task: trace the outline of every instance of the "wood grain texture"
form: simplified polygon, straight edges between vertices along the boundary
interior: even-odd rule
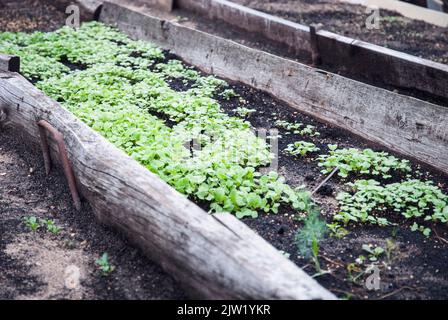
[[[448,99],[448,65],[438,63],[386,48],[332,33],[321,29],[317,34],[317,43],[322,64],[332,67],[336,67],[349,75],[361,75],[363,79],[384,85],[420,91],[438,97]],[[260,34],[269,39],[287,46],[298,53],[312,55],[309,27],[296,23],[224,0],[176,0],[176,6],[185,10],[192,11],[212,19],[218,19],[249,32]]]
[[[0,107],[6,112],[7,118],[0,125],[21,132],[30,139],[38,143],[39,136],[36,122],[42,119],[47,121],[63,134],[70,160],[81,192],[92,206],[99,220],[123,232],[153,260],[161,265],[163,269],[176,278],[194,296],[205,298],[234,299],[334,299],[335,297],[269,244],[233,216],[228,214],[210,215],[170,187],[156,176],[97,134],[57,103],[43,94],[18,74],[0,72]],[[52,153],[57,152],[57,148],[53,148]]]
[[[19,72],[20,70],[20,59],[18,56],[8,55],[0,53],[0,71],[4,71]]]
[[[142,11],[139,12],[105,2],[100,19],[105,22],[117,26],[133,38],[151,41],[167,49],[172,50],[186,61],[198,67],[206,72],[243,83],[268,92],[299,110],[330,123],[349,130],[358,135],[383,145],[404,155],[412,157],[447,173],[448,167],[448,108],[436,105],[410,97],[401,95],[326,72],[286,59],[190,28],[152,16]]]

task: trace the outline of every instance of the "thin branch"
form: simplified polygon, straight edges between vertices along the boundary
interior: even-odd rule
[[[320,184],[312,191],[311,195],[313,195],[325,184],[330,180],[333,175],[337,172],[339,168],[337,166]]]

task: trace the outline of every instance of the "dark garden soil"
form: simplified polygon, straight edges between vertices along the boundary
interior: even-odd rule
[[[46,31],[53,31],[63,26],[67,17],[65,13],[55,8],[50,1],[26,0],[1,0],[0,5],[0,31],[7,31],[16,32],[20,31],[25,32],[29,32],[37,30]]]
[[[95,222],[95,217],[89,205],[85,202],[80,212],[74,209],[65,179],[58,167],[53,169],[50,176],[46,177],[40,149],[23,142],[17,134],[12,135],[0,130],[0,299],[184,299],[185,295],[172,278],[166,274],[154,263],[148,260],[140,251],[129,244],[126,239],[110,229]],[[55,236],[43,228],[32,232],[25,224],[22,218],[31,216],[43,219],[52,219],[63,229]],[[95,262],[104,252],[108,252],[110,264],[116,268],[111,274],[104,277]]]
[[[365,22],[370,13],[366,13],[366,7],[358,5],[343,3],[337,0],[230,0],[234,2],[240,4],[296,22],[307,25],[321,23],[323,29],[339,34],[379,45],[445,64],[448,64],[448,30],[425,22],[407,18],[395,12],[386,10],[380,10],[381,21],[379,30],[374,29],[368,30],[365,26]]]
[[[89,205],[84,203],[81,211],[74,210],[66,182],[59,168],[54,168],[48,178],[45,174],[41,152],[36,146],[26,144],[17,134],[13,135],[0,129],[0,299],[186,299],[185,293],[170,276],[163,272],[159,266],[149,260],[137,249],[129,244],[125,238],[109,228],[97,223]],[[0,2],[0,31],[53,31],[64,25],[66,15],[44,1],[19,0]],[[56,236],[41,228],[37,231],[31,231],[25,224],[22,218],[32,216],[43,219],[53,219],[62,229]],[[104,277],[95,262],[104,252],[108,252],[110,264],[116,268],[110,275]],[[70,64],[71,69],[78,69],[84,66]]]

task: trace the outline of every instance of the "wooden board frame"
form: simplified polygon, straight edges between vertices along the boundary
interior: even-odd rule
[[[448,101],[448,65],[443,64],[420,58],[411,55],[333,33],[321,29],[317,34],[317,44],[322,64],[340,70],[350,76],[359,76],[361,80],[402,89],[413,90]],[[311,57],[312,49],[310,43],[310,32],[309,27],[268,14],[225,0],[175,0],[175,7],[196,13],[210,19],[218,19],[238,28],[261,35],[268,39],[285,45],[299,55],[307,54]]]

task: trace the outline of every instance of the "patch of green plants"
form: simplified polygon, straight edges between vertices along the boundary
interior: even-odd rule
[[[319,136],[320,134],[319,132],[315,130],[315,126],[310,125],[306,125],[302,123],[298,122],[292,123],[288,121],[284,120],[277,120],[275,123],[276,126],[285,130],[289,133],[297,134],[303,136]]]
[[[363,251],[367,252],[370,261],[374,262],[378,261],[379,257],[384,254],[385,250],[381,247],[379,246],[375,246],[368,244],[363,244],[362,247]]]
[[[430,233],[430,229],[422,226],[416,221],[431,221],[445,223],[448,221],[448,196],[444,194],[441,190],[430,181],[422,181],[413,179],[381,186],[380,183],[374,180],[359,180],[353,183],[346,184],[352,189],[352,192],[342,192],[338,194],[336,198],[339,202],[340,206],[340,210],[334,217],[335,220],[346,224],[350,222],[357,222],[375,224],[384,226],[393,224],[387,218],[391,211],[401,215],[408,219],[412,219],[415,221],[411,230],[420,230],[428,237]]]
[[[86,67],[102,63],[117,64],[132,67],[147,68],[157,60],[163,58],[162,50],[151,44],[141,41],[133,41],[115,29],[105,27],[102,23],[91,22],[82,25],[79,29],[64,27],[54,32],[16,33],[6,32],[0,33],[0,51],[5,53],[18,55],[21,59],[21,71],[23,75],[31,79],[37,79],[41,80],[60,76],[69,72],[69,68],[63,64],[64,61],[74,64],[80,64]]]
[[[61,229],[60,227],[56,225],[55,221],[50,219],[45,219],[41,220],[41,225],[46,227],[46,230],[51,233],[53,234],[57,234],[59,233]]]
[[[166,77],[177,78],[182,78],[190,80],[196,80],[200,77],[199,73],[190,67],[186,67],[181,61],[177,60],[171,60],[166,63],[160,63],[156,65],[156,69],[160,71],[160,73]]]
[[[59,233],[61,229],[60,227],[56,225],[55,221],[51,219],[40,219],[34,216],[29,216],[31,217],[24,217],[23,219],[25,224],[30,230],[35,231],[42,227],[45,227],[46,231],[47,231],[53,234],[57,234]]]
[[[248,117],[249,116],[256,111],[255,109],[251,109],[243,107],[239,107],[235,109],[235,113],[244,118]]]
[[[95,263],[98,267],[100,271],[101,271],[103,276],[107,276],[111,274],[115,269],[115,266],[111,265],[109,261],[109,257],[107,252],[104,252],[100,258],[96,259]]]
[[[350,148],[338,149],[338,145],[328,145],[329,150],[329,154],[318,156],[319,165],[322,169],[321,172],[325,174],[332,172],[336,168],[338,168],[338,175],[343,178],[347,177],[349,173],[366,174],[380,176],[384,178],[390,178],[393,170],[400,171],[406,173],[412,171],[408,160],[399,159],[385,152],[376,152],[370,149],[365,149],[361,150],[354,148]]]
[[[309,153],[316,152],[320,150],[314,143],[302,141],[297,141],[291,144],[288,144],[287,148],[284,151],[292,155],[297,156],[305,156]]]
[[[36,86],[114,144],[157,175],[180,192],[194,199],[208,202],[212,212],[228,211],[239,217],[257,217],[259,212],[276,213],[281,203],[290,206],[300,214],[306,211],[310,193],[300,188],[294,188],[285,183],[285,179],[274,172],[262,175],[257,169],[268,165],[273,157],[266,142],[254,134],[248,122],[238,117],[232,117],[221,111],[219,103],[213,97],[220,92],[223,96],[232,97],[234,93],[225,81],[209,76],[204,76],[175,58],[163,63],[164,55],[160,49],[146,42],[134,41],[114,29],[97,22],[84,23],[78,30],[63,28],[55,32],[26,34],[0,33],[0,48],[10,46],[10,53],[19,53],[25,57],[35,55],[46,62],[40,69],[30,61],[24,60],[25,75],[30,78],[37,79]],[[173,77],[195,82],[191,89],[179,92],[171,89],[167,81]],[[65,66],[66,61],[80,67],[73,70]],[[170,120],[169,124],[159,116]],[[194,144],[197,148],[185,147]]]
[[[339,239],[345,238],[344,237],[349,234],[349,231],[341,226],[339,223],[331,223],[327,224],[327,227],[330,232],[331,236],[332,236]]]
[[[228,89],[230,88],[223,90],[220,94],[225,100],[229,100],[233,98],[238,96],[238,94],[232,89]]]
[[[411,231],[419,231],[423,233],[424,235],[428,237],[431,233],[431,229],[422,225],[420,225],[416,222],[414,222],[411,227]]]
[[[30,230],[35,231],[39,229],[41,225],[40,224],[38,218],[35,217],[35,216],[32,216],[28,217],[24,217],[23,219],[25,224]]]

